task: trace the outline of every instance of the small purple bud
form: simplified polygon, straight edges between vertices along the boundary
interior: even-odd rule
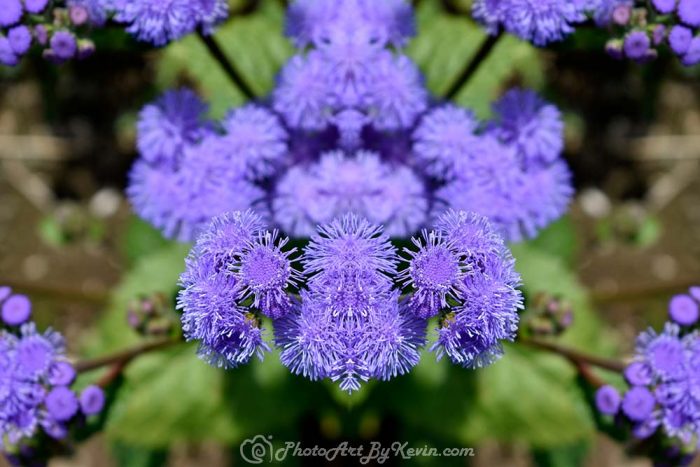
[[[96,49],[93,41],[87,39],[79,41],[78,45],[78,49],[77,58],[81,60],[85,59],[93,55]]]
[[[692,31],[687,27],[676,25],[670,31],[668,41],[669,39],[669,44],[673,52],[677,55],[683,55],[687,52],[693,37]]]
[[[640,60],[645,58],[649,49],[651,42],[646,32],[640,31],[632,31],[625,37],[624,44],[624,52],[627,57],[634,60]]]
[[[652,41],[655,46],[660,45],[664,40],[666,36],[666,32],[667,30],[666,25],[658,24],[652,28]]]
[[[64,361],[54,362],[49,371],[49,375],[48,379],[50,384],[56,386],[68,386],[72,384],[76,377],[76,372],[74,368],[70,363]]]
[[[631,18],[632,12],[632,7],[629,5],[619,5],[614,8],[612,15],[612,19],[615,24],[622,26],[624,26],[628,24]]]
[[[676,4],[677,0],[652,0],[652,4],[657,11],[662,14],[667,14],[672,13],[675,9]]]
[[[130,309],[127,313],[127,322],[130,327],[134,329],[136,329],[140,328],[142,324],[142,320],[138,314],[134,311]]]
[[[0,304],[12,294],[12,290],[10,287],[6,286],[2,286],[1,288],[0,286]]]
[[[634,362],[628,365],[624,371],[625,378],[630,385],[635,386],[643,386],[651,384],[652,380],[652,372],[648,365],[641,362]]]
[[[25,7],[26,11],[33,14],[37,14],[43,12],[46,7],[49,1],[50,0],[24,0]]]
[[[64,60],[72,58],[75,56],[77,49],[77,45],[76,40],[72,33],[65,31],[56,31],[51,38],[50,43],[51,48],[57,57]]]
[[[31,302],[25,295],[21,295],[14,295],[7,299],[2,305],[2,319],[8,326],[18,326],[28,321],[31,315]]]
[[[81,26],[87,22],[89,18],[89,14],[88,9],[81,5],[71,5],[69,8],[69,17],[73,25],[77,26]]]
[[[601,413],[608,415],[615,415],[619,410],[621,399],[619,392],[613,387],[609,385],[606,385],[599,388],[596,393],[595,398],[596,406]]]
[[[652,393],[645,387],[635,386],[630,389],[625,395],[622,402],[622,410],[627,417],[632,421],[641,422],[645,421],[651,415],[655,405],[655,399]]]
[[[700,316],[700,308],[697,302],[688,295],[680,294],[673,297],[672,298],[669,303],[669,315],[672,321],[684,326],[689,326],[695,324]]]
[[[689,288],[689,293],[696,301],[700,302],[700,286],[694,286]]]
[[[46,45],[48,42],[48,32],[44,24],[38,24],[34,29],[34,34],[37,41],[40,45]]]
[[[612,39],[606,43],[605,50],[608,55],[614,59],[619,60],[623,59],[624,57],[623,44],[621,40],[616,39]]]
[[[45,402],[46,407],[50,415],[56,420],[60,422],[69,420],[78,412],[78,401],[74,393],[70,389],[60,386],[52,389],[46,397]]]
[[[92,385],[85,388],[80,395],[80,404],[81,410],[86,416],[98,414],[103,409],[105,402],[105,396],[103,391],[99,386]]]

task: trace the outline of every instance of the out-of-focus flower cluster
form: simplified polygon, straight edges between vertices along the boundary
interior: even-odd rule
[[[474,212],[487,217],[510,242],[530,238],[564,213],[572,195],[570,174],[563,158],[563,123],[559,110],[531,91],[512,90],[494,104],[495,119],[480,123],[471,111],[448,104],[431,104],[418,69],[400,50],[414,30],[412,10],[403,0],[372,2],[360,0],[304,0],[291,4],[287,32],[300,50],[283,68],[268,107],[254,103],[232,111],[219,123],[204,121],[205,105],[189,90],[172,91],[143,109],[139,122],[138,145],[141,157],[132,170],[129,195],[137,213],[174,239],[191,240],[212,217],[225,212],[252,207],[269,218],[274,225],[293,237],[309,237],[318,225],[350,212],[382,225],[391,237],[409,237],[449,208]]]
[[[671,440],[671,445],[664,443],[669,455],[681,459],[696,452],[700,435],[700,333],[697,328],[700,315],[700,287],[692,287],[688,293],[674,296],[669,303],[669,313],[671,321],[666,324],[661,332],[651,329],[638,335],[634,359],[623,372],[629,388],[621,395],[616,388],[608,385],[601,387],[596,394],[596,403],[599,411],[603,414],[616,417],[617,424],[630,427],[632,434],[635,438],[653,443]]]
[[[76,371],[65,355],[64,339],[60,334],[49,329],[39,333],[34,323],[30,321],[32,304],[26,296],[12,293],[9,287],[0,287],[0,306],[3,326],[0,332],[0,447],[3,453],[21,465],[26,465],[33,449],[41,446],[44,438],[59,440],[67,437],[72,426],[83,424],[86,417],[98,414],[103,409],[105,398],[102,390],[96,386],[87,386],[79,395],[71,388],[76,376]]]
[[[235,367],[270,349],[262,324],[265,317],[273,320],[275,345],[281,349],[281,360],[292,372],[314,380],[326,379],[339,382],[340,388],[350,393],[370,379],[385,380],[407,373],[420,359],[419,349],[426,343],[427,318],[440,315],[440,323],[432,350],[467,368],[489,365],[501,355],[501,342],[515,337],[522,298],[517,288],[520,280],[509,251],[484,217],[452,210],[441,217],[435,229],[414,240],[415,249],[408,249],[402,259],[381,227],[350,213],[318,228],[299,258],[276,231],[267,231],[262,219],[251,211],[230,213],[215,218],[199,237],[189,256],[178,301],[185,338],[200,342],[200,356],[215,366]],[[400,260],[406,263],[402,273],[397,273]]]
[[[700,39],[696,36],[700,23],[700,0],[658,0],[646,1],[624,0],[581,0],[577,1],[559,0],[476,0],[473,4],[473,16],[493,35],[502,30],[540,46],[562,40],[574,31],[577,26],[592,19],[598,27],[609,28],[617,37],[609,41],[606,47],[607,53],[616,58],[628,58],[641,63],[656,59],[659,46],[666,45],[680,58],[682,65],[691,66],[700,62]]]

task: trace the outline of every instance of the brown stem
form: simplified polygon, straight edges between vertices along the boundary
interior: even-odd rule
[[[623,362],[587,354],[556,344],[538,339],[528,338],[521,338],[517,342],[536,348],[552,352],[560,355],[566,358],[578,367],[581,365],[588,366],[593,366],[615,372],[620,373],[624,370],[626,366]]]
[[[458,93],[468,82],[472,76],[478,69],[481,64],[488,56],[498,42],[503,33],[499,31],[497,34],[488,36],[482,43],[478,51],[466,66],[459,76],[450,87],[443,97],[447,100],[452,100]]]
[[[133,359],[145,353],[156,350],[162,349],[181,342],[181,339],[175,339],[171,337],[167,337],[152,341],[143,343],[134,347],[105,356],[77,362],[75,366],[76,371],[80,373],[89,371],[109,365],[120,366],[122,370]]]

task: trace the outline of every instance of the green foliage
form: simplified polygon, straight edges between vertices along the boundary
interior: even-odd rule
[[[280,2],[262,1],[259,10],[253,14],[235,17],[218,29],[215,38],[225,53],[231,60],[243,78],[260,97],[271,91],[277,73],[293,52],[293,47],[282,34],[284,15]],[[167,47],[158,62],[157,73],[157,84],[162,88],[169,88],[184,80],[194,81],[198,85],[211,106],[212,117],[222,117],[231,107],[245,104],[245,97],[233,85],[220,66],[210,55],[202,41],[197,36],[192,35]]]

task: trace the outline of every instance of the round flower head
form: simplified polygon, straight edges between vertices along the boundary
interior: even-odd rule
[[[684,24],[694,27],[700,27],[700,0],[679,0],[677,11],[678,16]]]
[[[662,14],[669,14],[674,11],[676,6],[677,0],[652,0],[652,4],[657,11]]]
[[[15,347],[15,358],[18,366],[16,372],[22,378],[27,380],[36,381],[47,376],[49,370],[54,359],[64,351],[64,342],[62,338],[58,333],[48,330],[43,334],[38,333],[33,323],[26,323],[21,328],[21,337]]]
[[[20,0],[4,0],[2,5],[2,9],[0,9],[0,26],[6,27],[11,26],[19,22],[22,16],[23,12],[22,4]]]
[[[688,49],[686,53],[683,57],[681,61],[684,66],[692,66],[700,63],[700,36],[693,38],[689,44]]]
[[[697,302],[688,295],[682,294],[673,297],[669,304],[669,315],[672,320],[680,325],[687,326],[695,324],[700,316],[700,308]]]
[[[479,326],[477,322],[468,320],[466,315],[458,322],[453,314],[449,314],[442,320],[441,325],[438,329],[438,337],[435,343],[431,346],[430,350],[435,352],[438,360],[442,359],[445,355],[454,363],[466,368],[474,369],[488,366],[498,360],[503,354],[502,344],[490,342],[488,338],[484,338],[479,331]]]
[[[645,359],[656,377],[662,380],[666,380],[682,376],[686,362],[685,346],[679,337],[679,329],[677,325],[667,323],[662,333],[658,334],[652,329],[640,335],[637,339],[636,349],[637,353]]]
[[[687,52],[693,38],[693,34],[692,30],[684,26],[676,25],[671,28],[668,39],[672,51],[677,55],[682,56]]]
[[[467,110],[448,104],[431,111],[422,118],[418,127],[413,134],[414,145],[413,150],[418,161],[426,166],[426,172],[433,177],[443,179],[452,177],[458,160],[471,157],[475,139],[474,135],[478,127],[478,123],[473,113]]]
[[[174,163],[180,158],[185,147],[196,142],[202,135],[202,119],[207,110],[207,105],[202,102],[192,90],[186,89],[181,89],[167,92],[156,101],[144,107],[140,113],[137,128],[137,146],[142,158],[150,162]]]
[[[289,257],[296,252],[296,247],[283,252],[289,238],[278,239],[278,231],[261,233],[243,248],[238,262],[234,263],[232,271],[236,279],[238,293],[242,302],[252,297],[252,307],[258,308],[265,314],[273,318],[277,318],[288,312],[291,306],[291,301],[285,290],[290,286],[297,287],[301,278],[299,273],[293,266]]]
[[[79,406],[78,400],[74,393],[69,389],[65,387],[56,387],[47,394],[45,401],[46,407],[49,415],[59,422],[64,422],[72,418],[78,412]]]
[[[77,51],[77,43],[75,37],[71,32],[59,30],[52,35],[50,42],[51,49],[57,58],[62,60],[66,60],[74,57]]]
[[[43,12],[46,7],[47,7],[49,0],[24,0],[24,7],[26,11],[33,14],[37,14]]]
[[[393,57],[389,52],[378,57],[372,64],[372,75],[370,79],[371,93],[368,112],[372,117],[374,127],[380,130],[395,130],[411,127],[418,115],[427,108],[427,93],[422,82],[422,78],[418,69],[412,61],[406,56]]]
[[[501,254],[505,249],[502,237],[497,234],[487,218],[471,212],[448,210],[438,218],[435,228],[448,238],[460,254],[475,259],[492,254]]]
[[[236,211],[222,214],[213,218],[206,228],[198,236],[194,252],[199,256],[209,256],[219,258],[224,258],[223,261],[230,261],[233,256],[241,253],[247,244],[261,233],[265,226],[261,217],[252,210]]]
[[[251,178],[265,177],[272,174],[276,166],[285,155],[287,151],[287,141],[288,137],[277,116],[266,109],[255,105],[248,106],[234,110],[223,120],[223,126],[226,132],[224,139],[225,144],[228,149],[228,155],[232,160],[241,159],[246,166]]]
[[[0,64],[13,67],[19,63],[19,58],[14,51],[10,42],[6,37],[0,36]]]
[[[93,385],[87,387],[81,392],[79,400],[81,412],[86,416],[95,415],[101,412],[105,404],[105,396],[104,392],[100,387]]]
[[[312,51],[306,57],[298,55],[289,60],[282,70],[277,85],[272,95],[273,108],[282,115],[289,126],[307,130],[321,130],[326,127],[331,113],[332,101],[329,95],[329,84],[330,64],[317,52]]]
[[[609,385],[605,385],[598,389],[595,396],[596,408],[602,413],[608,415],[615,415],[619,410],[621,402],[621,398],[619,392],[613,387]]]
[[[7,36],[13,51],[18,55],[24,55],[30,48],[32,40],[32,36],[28,26],[20,25],[9,30]]]
[[[633,387],[625,394],[621,405],[623,413],[631,420],[637,422],[642,422],[651,416],[656,401],[652,393],[646,387]]]
[[[469,271],[469,265],[463,262],[454,244],[439,232],[431,232],[423,231],[423,241],[416,238],[411,239],[418,250],[414,251],[407,248],[403,250],[409,255],[409,265],[399,276],[401,281],[412,286],[415,290],[410,300],[411,311],[422,318],[428,318],[437,314],[440,310],[448,305],[448,298],[457,301],[461,298],[459,286],[465,276]]]
[[[501,140],[516,147],[527,163],[551,163],[560,157],[564,146],[564,128],[560,111],[553,105],[547,103],[533,91],[514,89],[507,93],[492,106],[497,117],[494,130]]]
[[[272,212],[275,223],[281,227],[283,231],[297,237],[307,237],[313,234],[317,223],[331,219],[335,211],[334,203],[330,202],[326,197],[319,196],[321,185],[305,168],[295,166],[289,169],[281,180],[277,182],[272,203]]]
[[[63,361],[56,361],[50,366],[48,378],[49,383],[55,386],[70,386],[74,381],[77,374],[74,367],[69,362]]]
[[[642,31],[632,31],[625,37],[624,46],[624,51],[626,56],[634,60],[640,60],[645,58],[650,47],[651,41],[647,33]]]
[[[644,362],[640,361],[636,361],[627,366],[624,372],[625,378],[630,385],[644,386],[652,383],[654,378],[651,368]]]
[[[472,4],[472,14],[473,18],[484,26],[489,34],[493,35],[497,33],[502,19],[502,6],[505,2],[502,0],[475,0]]]
[[[198,9],[197,3],[190,0],[131,0],[117,3],[116,21],[129,24],[126,30],[139,40],[152,43],[153,45],[160,46],[164,45],[171,41],[176,40],[193,31],[197,25]]]
[[[18,326],[28,321],[31,315],[31,303],[27,296],[21,295],[13,295],[4,301],[1,306],[2,319],[8,326]]]
[[[503,0],[500,5],[503,25],[507,31],[538,46],[543,46],[549,43],[561,40],[575,30],[571,25],[582,21],[586,18],[579,2],[554,0]]]

